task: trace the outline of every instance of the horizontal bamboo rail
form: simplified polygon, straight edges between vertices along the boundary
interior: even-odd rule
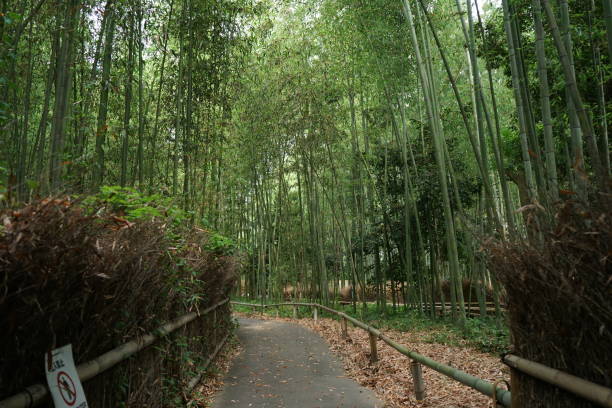
[[[254,307],[263,307],[263,309],[270,307],[293,306],[313,307],[327,311],[342,318],[343,322],[350,321],[353,325],[362,329],[381,340],[400,353],[409,357],[413,360],[455,380],[488,396],[492,397],[494,391],[495,391],[498,403],[506,407],[510,407],[511,403],[511,392],[500,388],[496,388],[489,382],[473,376],[455,368],[438,362],[420,354],[410,350],[386,336],[377,329],[362,322],[344,313],[320,304],[312,303],[289,303],[291,302],[264,305],[260,304],[253,304],[241,302],[230,302],[233,304]],[[422,380],[417,378],[415,390],[421,395],[424,393]],[[343,325],[343,333],[345,330],[346,325]],[[417,394],[418,399],[423,397]],[[415,367],[414,372],[418,371]]]
[[[504,362],[511,367],[528,375],[563,389],[592,402],[604,407],[612,408],[612,389],[593,383],[572,375],[514,355],[509,354],[503,357]]]
[[[200,312],[191,312],[175,319],[163,325],[151,333],[130,341],[91,360],[77,366],[77,370],[80,380],[84,382],[96,376],[109,369],[150,345],[158,339],[167,335],[184,326],[199,317],[207,314],[230,301],[227,298],[211,306]],[[47,386],[40,384],[36,384],[28,387],[22,392],[1,401],[0,402],[0,408],[26,408],[36,406],[42,402],[48,397],[49,393]]]

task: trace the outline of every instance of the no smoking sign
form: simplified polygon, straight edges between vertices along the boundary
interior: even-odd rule
[[[45,355],[45,365],[47,380],[54,404],[56,408],[87,408],[88,406],[78,374],[74,364],[71,345],[69,345],[56,349]]]

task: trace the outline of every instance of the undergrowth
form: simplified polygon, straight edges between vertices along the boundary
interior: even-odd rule
[[[427,342],[443,344],[454,346],[465,346],[472,347],[487,353],[502,353],[509,350],[509,333],[505,324],[494,317],[486,317],[468,318],[461,324],[456,323],[449,317],[438,317],[434,320],[429,316],[420,314],[416,311],[410,310],[406,311],[401,308],[394,312],[390,307],[386,313],[377,311],[375,305],[368,305],[368,309],[364,312],[359,306],[357,313],[353,313],[351,306],[340,306],[344,312],[376,327],[383,329],[391,329],[403,332],[416,331],[428,331],[432,333],[426,338]]]

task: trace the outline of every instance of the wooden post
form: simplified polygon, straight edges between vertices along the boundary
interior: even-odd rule
[[[347,319],[344,317],[342,317],[341,325],[342,335],[343,338],[348,338],[348,326]]]
[[[279,318],[280,314],[280,307],[277,307],[276,310],[276,318]]]
[[[377,347],[377,336],[371,332],[369,332],[370,348],[370,362],[375,364],[378,360]]]
[[[313,317],[315,322],[319,321],[318,320],[318,309],[315,305],[315,307],[313,307]]]
[[[298,318],[298,307],[294,305],[293,308],[293,318],[296,319]]]
[[[410,365],[411,373],[413,378],[414,390],[417,401],[423,401],[425,397],[425,386],[422,374],[422,368],[420,364],[416,361],[412,360]]]
[[[267,306],[263,305],[262,304],[260,314],[263,316],[265,309],[265,307]]]

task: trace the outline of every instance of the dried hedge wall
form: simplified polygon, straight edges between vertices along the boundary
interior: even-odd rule
[[[34,383],[45,383],[43,354],[52,348],[72,342],[76,363],[87,361],[131,339],[153,330],[167,321],[198,308],[202,309],[226,297],[235,282],[237,263],[234,257],[208,248],[209,234],[203,230],[185,229],[179,234],[170,228],[168,219],[150,217],[145,220],[131,222],[116,213],[105,211],[90,212],[68,198],[41,200],[17,211],[6,211],[0,215],[0,320],[0,401]],[[212,325],[212,315],[202,317],[84,385],[91,407],[159,407],[185,404],[180,400],[182,387],[198,370],[198,366],[230,327],[228,306],[224,306],[217,314],[217,328]]]
[[[569,373],[607,387],[612,387],[612,207],[609,199],[604,197],[599,203],[586,205],[575,201],[567,201],[559,205],[555,217],[548,228],[531,229],[535,239],[515,242],[498,242],[490,244],[490,268],[502,281],[507,292],[510,327],[514,354]],[[514,370],[513,375],[513,406],[536,408],[540,407],[577,408],[597,406],[573,395]]]

